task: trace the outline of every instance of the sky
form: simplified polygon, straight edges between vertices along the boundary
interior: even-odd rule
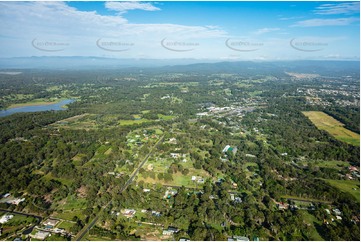
[[[283,2],[218,2],[212,1],[174,2],[156,1],[138,2],[134,1],[88,2],[59,1],[45,2],[34,1],[20,2],[6,2],[0,1],[0,57],[59,56],[82,56],[143,59],[182,59],[187,58],[205,60],[298,60],[302,59],[343,60],[360,60],[360,2],[333,1]]]

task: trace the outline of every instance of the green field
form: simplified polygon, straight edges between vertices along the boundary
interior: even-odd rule
[[[169,120],[173,119],[175,116],[169,115],[158,114],[158,118],[166,121]]]
[[[138,120],[121,120],[119,121],[119,125],[124,126],[136,124],[147,123],[147,122],[151,122],[151,120],[145,119],[140,119]]]
[[[349,193],[352,195],[360,202],[360,183],[359,181],[347,180],[339,180],[323,179],[327,182],[332,186],[335,187],[344,192]],[[353,189],[356,188],[356,190]]]
[[[48,99],[50,98],[45,99],[41,98],[42,99],[35,99],[31,101],[23,103],[19,103],[10,105],[8,108],[13,108],[20,107],[31,106],[48,105],[57,103],[65,99],[52,98]]]
[[[310,198],[306,198],[300,197],[289,195],[284,195],[280,197],[287,199],[300,200],[311,202],[320,203],[330,204],[332,202],[328,201],[325,201],[317,199]]]
[[[322,225],[322,222],[318,220],[311,214],[306,211],[304,211],[300,210],[300,212],[298,212],[302,214],[302,217],[307,224],[310,224],[311,228],[310,240],[317,241],[324,241],[324,240],[320,235],[316,229],[314,225],[316,224],[320,226]]]
[[[327,168],[332,168],[340,170],[344,168],[349,166],[350,164],[348,162],[342,161],[338,161],[334,160],[332,161],[318,161],[312,162],[315,166]],[[305,164],[309,163],[307,162],[303,163]]]
[[[74,196],[69,196],[66,201],[66,202],[62,207],[63,210],[81,209],[87,208],[86,207],[87,200],[84,198],[78,198]]]
[[[59,228],[60,228],[64,229],[69,232],[70,232],[71,227],[73,227],[75,223],[75,222],[62,221],[61,223],[56,226]]]
[[[343,127],[345,125],[340,122],[332,117],[323,112],[315,111],[306,111],[308,112],[303,112],[304,115],[308,117],[315,126],[320,129],[326,131],[337,139],[355,146],[360,146],[360,135],[353,132]]]

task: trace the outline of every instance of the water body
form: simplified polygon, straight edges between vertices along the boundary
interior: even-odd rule
[[[54,111],[62,110],[66,110],[66,108],[61,107],[63,106],[71,103],[75,101],[72,99],[65,99],[67,100],[63,100],[57,103],[52,104],[38,105],[28,106],[24,106],[2,110],[0,112],[0,117],[3,117],[11,115],[15,113],[26,112],[34,112],[45,111],[56,110]]]

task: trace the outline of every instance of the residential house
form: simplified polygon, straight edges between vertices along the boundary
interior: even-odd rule
[[[349,171],[358,171],[358,168],[354,166],[349,166],[348,169],[349,167]]]
[[[41,240],[45,240],[49,235],[50,237],[50,233],[49,232],[39,231],[33,236],[35,239]]]
[[[170,138],[168,142],[170,144],[177,144],[177,139],[175,138]]]
[[[337,208],[336,208],[331,211],[333,211],[335,215],[339,216],[342,215],[341,211]]]
[[[125,209],[121,211],[123,216],[124,216],[128,218],[130,218],[134,217],[134,216],[136,212],[136,210],[132,209]]]
[[[161,215],[161,213],[157,211],[152,211],[152,216],[160,217]]]
[[[170,153],[171,157],[173,158],[177,158],[181,157],[181,154],[177,153]]]
[[[7,193],[3,195],[3,198],[6,198],[10,196],[10,193]]]
[[[13,215],[3,215],[0,219],[0,224],[3,224],[7,222],[13,218],[15,216]]]
[[[164,198],[168,198],[168,199],[172,196],[174,196],[178,193],[177,190],[173,189],[169,190],[168,189],[165,193]]]
[[[169,226],[168,229],[164,230],[163,231],[163,235],[173,235],[174,233],[178,233],[179,230],[175,227],[173,227]]]
[[[59,220],[49,218],[48,220],[47,218],[46,222],[45,220],[43,224],[45,225],[45,228],[50,229],[54,228],[57,224],[58,224]]]
[[[17,198],[10,200],[5,203],[16,205],[18,205],[22,202],[25,201],[25,198],[20,198],[22,199],[18,198]]]
[[[248,238],[244,236],[233,236],[234,241],[249,241],[249,238]]]

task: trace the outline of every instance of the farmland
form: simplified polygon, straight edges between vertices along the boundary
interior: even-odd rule
[[[332,117],[323,112],[315,111],[308,111],[302,113],[309,118],[316,126],[318,128],[326,131],[337,139],[344,142],[354,145],[359,146],[360,144],[360,135],[353,132],[344,128],[344,124],[343,124]]]

